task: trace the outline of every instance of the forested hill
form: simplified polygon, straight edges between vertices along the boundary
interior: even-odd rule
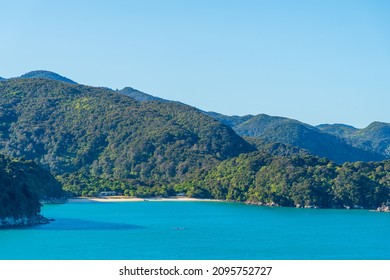
[[[375,122],[363,129],[357,129],[351,126],[342,124],[330,125],[320,125],[316,127],[288,118],[269,116],[264,114],[239,116],[228,116],[213,112],[201,112],[229,126],[234,129],[236,133],[243,137],[249,137],[256,138],[265,143],[272,143],[276,142],[293,145],[299,148],[305,149],[315,155],[326,157],[339,163],[357,161],[379,161],[390,157],[390,124],[386,123]],[[136,100],[142,102],[156,101],[165,102],[169,101],[153,96],[130,87],[127,87],[117,92],[131,97]],[[40,70],[30,72],[23,75],[19,78],[42,78],[76,84],[75,82],[67,78],[52,72]]]
[[[356,133],[354,137],[347,138],[340,133],[330,133],[332,130],[324,126],[316,127],[288,118],[271,116],[264,114],[260,114],[255,116],[249,115],[240,117],[238,116],[227,116],[208,111],[209,115],[233,128],[238,135],[257,138],[267,143],[278,142],[295,146],[307,150],[312,154],[328,158],[339,163],[358,161],[379,161],[390,157],[385,151],[389,149],[390,133],[388,132],[381,134],[380,138],[376,135],[372,137],[362,137],[362,132]],[[367,145],[368,139],[373,143],[378,143],[378,145]],[[343,129],[347,130],[352,128],[344,125]],[[336,130],[333,131],[340,131],[340,129]]]
[[[205,114],[233,128],[237,134],[243,137],[251,137],[252,140],[263,144],[276,142],[295,146],[302,149],[305,149],[314,155],[326,157],[339,163],[358,161],[378,161],[390,158],[390,124],[387,123],[375,122],[363,129],[358,129],[349,125],[341,124],[312,126],[293,119],[283,117],[271,116],[265,114],[237,116],[229,116],[214,112],[200,111]],[[153,96],[129,87],[118,91],[121,93],[129,96],[141,102],[154,101],[152,100],[168,101],[154,96]]]
[[[62,76],[56,73],[49,71],[42,70],[38,70],[36,71],[32,71],[22,75],[18,78],[25,78],[29,79],[36,78],[40,78],[53,80],[65,82],[73,84],[77,84],[77,83],[70,79]]]
[[[317,128],[289,119],[264,115],[237,117],[225,116],[215,113],[210,116],[199,110],[181,103],[156,99],[136,90],[127,88],[127,93],[144,102],[137,101],[123,92],[48,79],[34,78],[16,78],[0,82],[0,152],[14,158],[22,157],[36,162],[52,173],[62,184],[64,189],[76,195],[94,196],[105,190],[111,190],[131,196],[168,196],[183,192],[189,196],[215,198],[264,204],[276,204],[284,206],[353,207],[375,208],[389,203],[390,161],[371,163],[355,162],[338,165],[332,161],[308,154],[318,148],[329,152],[338,162],[344,162],[340,156],[361,159],[355,155],[368,155],[369,151],[352,146],[357,144],[351,134],[368,139],[385,139],[378,142],[371,141],[373,147],[382,147],[388,133],[386,124],[376,122],[366,130],[359,130],[349,127],[338,127],[336,133],[326,132],[321,130],[335,131],[334,127],[324,126]],[[20,185],[5,173],[4,181],[18,193],[24,192],[18,199],[31,199],[25,204],[34,211],[37,198],[54,196],[58,189],[58,183],[50,194],[54,179],[31,162],[22,160],[24,165],[39,169],[36,174],[46,174],[48,184],[37,187],[39,183],[28,183]],[[12,159],[4,170],[20,170],[19,178],[33,178],[28,169],[21,166],[13,169],[7,166],[18,166]],[[236,134],[230,126],[245,136],[245,140]],[[40,176],[34,182],[47,180]]]
[[[334,135],[338,137],[344,138],[349,135],[354,133],[354,132],[358,131],[358,129],[352,126],[343,124],[323,124],[316,126],[319,129],[324,132]]]
[[[326,159],[302,153],[297,153],[296,148],[283,145],[276,146],[272,145],[265,150],[247,154],[243,154],[235,158],[224,161],[206,172],[198,173],[186,182],[178,185],[177,189],[196,197],[213,198],[225,200],[240,201],[249,203],[295,207],[347,208],[358,208],[375,209],[390,202],[390,161],[365,163],[364,162],[346,163],[342,165],[338,165]]]
[[[225,124],[233,128],[253,118],[254,117],[253,115],[237,116],[229,116],[214,112],[208,112],[204,111],[204,113]]]
[[[183,181],[187,175],[212,166],[218,162],[255,149],[236,134],[232,129],[203,114],[196,109],[176,102],[161,102],[157,101],[141,103],[131,98],[105,88],[97,88],[44,79],[11,79],[0,83],[0,151],[14,157],[24,157],[35,160],[48,169],[62,181],[65,189],[73,191],[77,195],[96,195],[99,190],[113,189],[128,195],[167,195],[165,188],[171,184]]]
[[[64,195],[60,185],[50,173],[36,165],[35,162],[18,159],[10,159],[0,154],[0,227],[5,226],[27,225],[39,222],[40,218],[39,214],[40,210],[39,199],[46,199],[60,198]]]
[[[153,101],[157,101],[168,102],[168,100],[167,100],[150,95],[135,89],[131,87],[126,87],[119,91],[119,92],[132,98],[138,101],[142,102]]]
[[[335,135],[346,140],[347,143],[355,147],[365,150],[369,151],[373,151],[386,157],[386,158],[390,158],[390,124],[381,122],[373,122],[367,127],[362,129],[358,129],[353,127],[340,124],[330,125],[322,125],[318,126],[319,129],[327,133]]]

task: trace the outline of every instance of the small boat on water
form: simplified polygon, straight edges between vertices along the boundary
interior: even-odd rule
[[[185,230],[185,228],[183,227],[174,227],[170,229],[174,230]]]

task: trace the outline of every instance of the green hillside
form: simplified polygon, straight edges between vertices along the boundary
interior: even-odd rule
[[[15,225],[25,225],[34,223],[31,219],[38,221],[40,209],[39,199],[46,199],[60,198],[64,195],[61,189],[59,182],[47,171],[37,166],[34,162],[18,159],[10,159],[0,154],[0,227],[14,225],[13,222],[6,221],[5,219],[25,219],[16,223]]]
[[[137,90],[131,87],[126,87],[119,91],[118,92],[128,96],[140,102],[155,101],[160,101],[165,102],[163,101],[168,101],[161,98],[156,97],[143,92]]]
[[[28,79],[35,78],[39,78],[53,80],[69,83],[73,84],[77,84],[77,83],[71,80],[56,73],[48,71],[42,70],[38,70],[36,71],[32,71],[22,75],[18,78],[24,78]]]
[[[264,114],[239,116],[229,116],[214,112],[201,111],[205,114],[234,129],[236,133],[243,137],[250,137],[252,141],[264,144],[277,142],[295,146],[299,148],[304,149],[315,155],[326,157],[339,163],[358,161],[379,161],[390,157],[390,134],[388,131],[389,124],[381,123],[381,125],[374,123],[365,129],[360,130],[348,125],[342,124],[336,124],[332,125],[324,124],[315,127],[289,118],[270,116]],[[151,101],[155,100],[168,101],[163,99],[141,92],[128,86],[119,92],[129,96],[141,102]]]
[[[267,150],[241,155],[235,158],[224,161],[208,171],[198,174],[186,183],[178,185],[177,188],[192,196],[199,197],[208,197],[225,200],[240,201],[249,203],[295,207],[345,208],[363,208],[374,209],[390,201],[390,161],[371,163],[356,162],[339,165],[326,159],[310,155],[296,154],[283,155],[284,152],[277,152],[278,148],[286,149],[285,145],[275,149],[272,156]]]
[[[255,116],[246,116],[240,117],[234,116],[234,122],[225,121],[232,117],[220,115],[211,115],[224,122],[229,125],[241,136],[254,138],[258,138],[265,143],[269,143],[278,142],[295,146],[302,149],[305,149],[312,154],[328,158],[339,163],[359,161],[379,161],[386,158],[384,155],[373,150],[351,145],[346,139],[339,137],[335,134],[331,134],[309,125],[292,119],[281,117],[269,116],[264,114],[260,114]]]
[[[358,129],[352,126],[347,125],[343,124],[322,124],[315,127],[321,130],[321,131],[334,135],[338,137],[343,138],[347,137],[347,136],[352,134],[358,130]]]
[[[33,161],[52,173],[62,184],[63,189],[75,195],[97,196],[101,191],[112,190],[125,195],[142,197],[151,196],[166,196],[184,192],[189,196],[222,199],[272,205],[310,207],[331,207],[374,208],[389,202],[389,161],[364,163],[360,161],[338,165],[334,161],[380,160],[381,156],[351,145],[355,136],[387,140],[387,124],[375,123],[362,131],[339,124],[337,135],[320,130],[333,128],[325,125],[318,128],[290,119],[263,115],[238,117],[204,112],[181,103],[151,98],[146,94],[127,87],[127,94],[139,98],[142,102],[126,95],[126,92],[62,82],[55,79],[17,78],[0,82],[0,152],[14,158],[22,157],[27,160],[5,160],[3,179],[11,192],[2,198],[3,216],[18,208],[6,204],[7,199],[21,199],[21,208],[25,203],[29,214],[36,213],[39,206],[36,200],[59,196],[59,184],[51,175],[36,165]],[[235,130],[244,136],[245,140],[232,131],[233,124]],[[332,161],[310,154],[329,157]],[[15,181],[11,178],[29,178]]]
[[[365,128],[361,129],[351,128],[347,128],[342,125],[322,125],[317,127],[327,133],[335,135],[342,138],[349,144],[360,149],[368,151],[373,151],[377,153],[382,155],[387,158],[390,158],[390,124],[381,122],[374,122]]]
[[[254,117],[253,115],[237,116],[229,116],[214,112],[203,112],[206,114],[223,123],[233,128],[249,120]]]
[[[65,189],[79,195],[96,195],[99,191],[111,189],[129,195],[143,196],[148,195],[167,195],[171,184],[183,181],[188,175],[202,169],[209,168],[218,162],[255,149],[234,133],[232,129],[203,114],[196,109],[176,102],[161,102],[157,101],[142,103],[106,88],[98,88],[41,79],[13,79],[0,83],[0,151],[14,157],[24,157],[35,160],[48,169],[61,180]]]

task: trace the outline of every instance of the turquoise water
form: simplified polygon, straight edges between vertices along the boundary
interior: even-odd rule
[[[390,259],[390,245],[388,234],[390,227],[390,213],[380,213],[363,210],[334,210],[312,209],[276,208],[253,206],[235,203],[213,202],[168,202],[125,202],[101,203],[97,202],[85,203],[80,202],[57,205],[45,205],[41,212],[47,217],[56,219],[52,223],[28,228],[0,230],[0,259],[36,259],[40,260],[57,259],[91,260],[104,259],[157,259],[223,259],[298,259],[302,260],[313,259]]]

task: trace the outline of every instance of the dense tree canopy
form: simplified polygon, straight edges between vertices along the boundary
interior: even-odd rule
[[[390,130],[381,129],[382,134],[376,133],[364,133],[370,131],[370,126],[363,130],[358,130],[346,125],[324,125],[316,127],[289,118],[270,116],[263,114],[254,116],[250,115],[242,116],[225,116],[220,114],[209,112],[208,114],[214,118],[232,127],[239,136],[256,138],[264,142],[270,143],[277,142],[292,145],[304,149],[315,155],[328,158],[338,163],[357,161],[379,161],[390,157],[386,151],[390,146]],[[357,131],[349,137],[339,131],[350,131],[355,130]]]
[[[266,150],[242,155],[222,162],[208,171],[199,173],[186,183],[177,185],[178,190],[186,190],[189,195],[196,197],[210,197],[220,199],[272,205],[305,207],[348,208],[375,208],[390,202],[390,161],[366,163],[362,162],[346,163],[339,165],[326,159],[303,153],[296,153],[296,148],[291,147],[291,153],[288,152],[289,147],[284,145],[278,145],[275,150],[270,147]]]
[[[339,137],[343,139],[352,146],[368,151],[372,151],[382,155],[387,158],[390,158],[390,124],[381,122],[373,122],[367,127],[362,129],[358,129],[353,127],[341,124],[329,125],[321,125],[317,127],[327,133],[332,134]]]
[[[0,154],[0,218],[9,217],[33,216],[40,212],[40,199],[55,198],[59,198],[63,196],[60,184],[55,179],[48,171],[42,169],[33,162],[19,159],[10,159]]]
[[[309,154],[314,148],[322,147],[341,157],[349,152],[354,156],[354,148],[341,141],[337,137],[296,121],[263,115],[239,117],[229,117],[214,113],[213,118],[223,118],[224,125],[197,109],[180,103],[156,99],[130,88],[121,93],[105,88],[91,87],[55,80],[35,79],[12,79],[0,82],[0,152],[15,158],[23,156],[26,160],[4,160],[4,170],[15,170],[1,175],[8,189],[3,192],[3,201],[10,201],[20,193],[31,200],[27,207],[34,212],[39,206],[36,198],[52,197],[57,195],[59,186],[50,174],[37,167],[35,162],[52,173],[62,183],[63,189],[74,195],[94,196],[105,190],[112,190],[125,195],[142,197],[151,196],[168,196],[183,192],[192,197],[213,198],[272,205],[311,207],[357,207],[374,208],[389,202],[390,161],[345,163],[340,165],[332,161]],[[236,134],[229,126],[233,124],[243,130],[250,129],[245,140]],[[20,178],[27,178],[24,185],[12,180],[16,173]],[[298,138],[308,145],[305,150],[296,147]],[[143,102],[124,95],[135,93]],[[3,206],[3,211],[11,211],[9,206]],[[293,145],[277,143],[279,139],[288,143]],[[341,149],[344,144],[350,148]],[[317,146],[311,146],[315,141]]]
[[[72,80],[71,80],[56,73],[50,71],[42,70],[35,70],[37,71],[32,71],[24,74],[19,77],[20,78],[32,79],[33,78],[41,78],[46,79],[59,81],[74,84],[78,84]]]
[[[34,160],[48,169],[64,184],[64,188],[78,195],[91,195],[105,188],[119,188],[122,193],[133,194],[138,188],[140,192],[149,192],[151,187],[162,186],[181,181],[196,170],[209,167],[220,161],[255,149],[226,126],[203,114],[196,109],[186,105],[174,102],[161,102],[157,101],[141,103],[131,98],[105,88],[97,88],[41,79],[13,79],[0,84],[0,151],[14,157],[24,156],[28,159]]]

